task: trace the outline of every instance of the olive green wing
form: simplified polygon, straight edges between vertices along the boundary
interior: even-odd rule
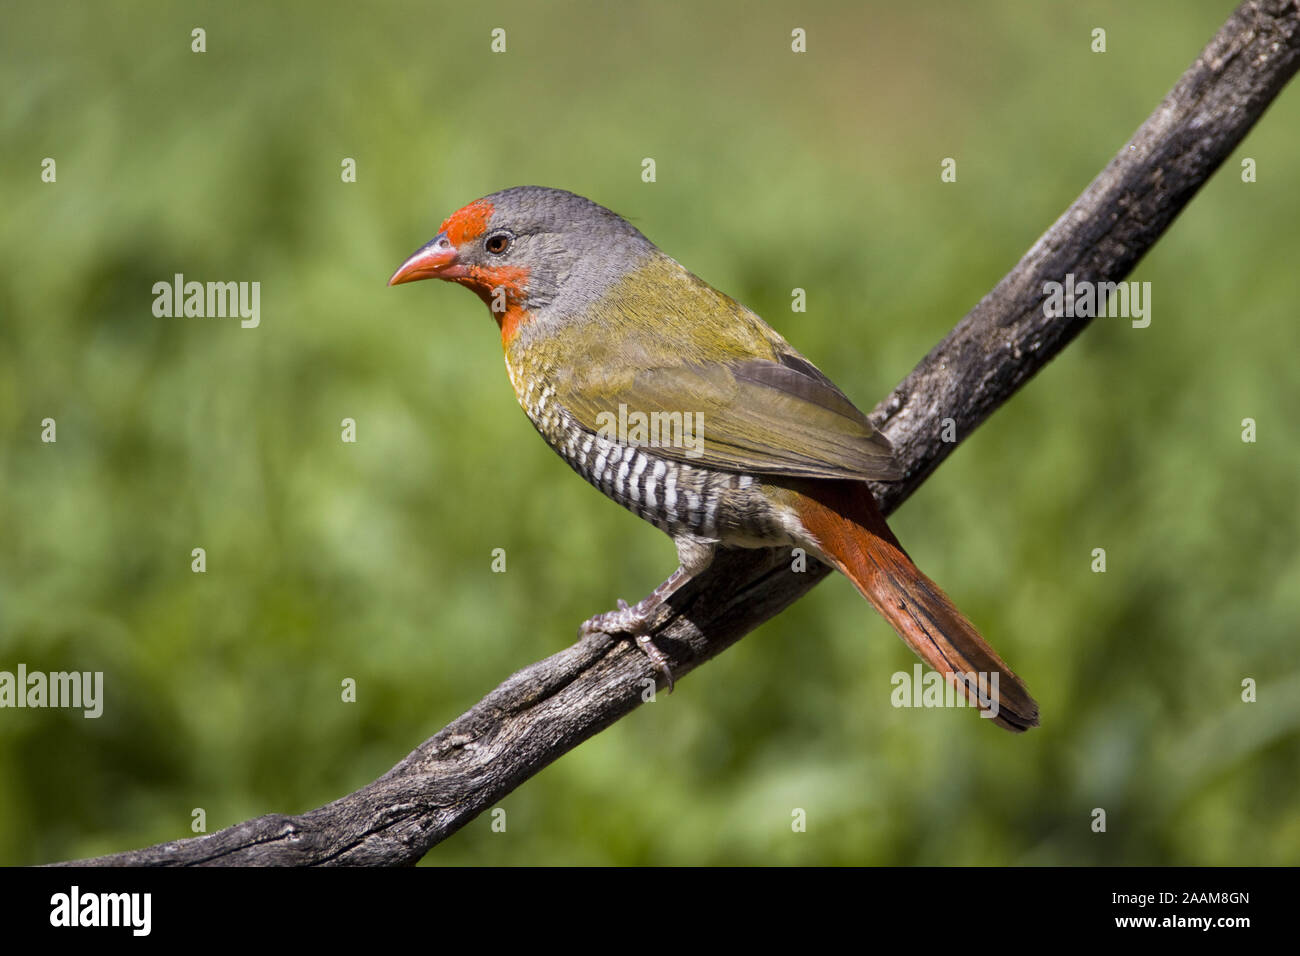
[[[748,358],[703,364],[687,363],[658,367],[634,367],[611,377],[604,362],[572,370],[556,379],[556,399],[588,430],[625,443],[651,447],[665,457],[729,471],[803,477],[890,481],[903,476],[889,443],[839,389],[814,366],[796,354],[781,354],[775,359]]]

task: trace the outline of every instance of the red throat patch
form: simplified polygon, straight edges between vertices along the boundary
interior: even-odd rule
[[[508,348],[521,326],[531,317],[524,305],[529,271],[527,267],[502,265],[493,268],[471,267],[468,274],[456,281],[468,287],[478,295],[488,307],[500,327],[503,348]]]
[[[527,267],[501,265],[492,267],[476,266],[470,267],[465,275],[454,280],[470,288],[488,305],[501,330],[503,348],[508,348],[521,326],[530,317],[524,305],[529,271]],[[480,198],[454,213],[444,221],[440,229],[457,249],[484,236],[494,209],[493,202]]]

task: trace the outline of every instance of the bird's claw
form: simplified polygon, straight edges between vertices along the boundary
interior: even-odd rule
[[[666,680],[667,690],[671,695],[674,688],[674,682],[672,672],[666,657],[663,653],[654,643],[650,633],[641,633],[635,635],[636,644],[662,674]]]
[[[666,657],[654,643],[650,633],[648,616],[618,598],[616,610],[596,615],[584,622],[580,630],[581,637],[587,637],[594,633],[615,634],[626,634],[632,637],[636,646],[647,656],[658,671],[663,674],[669,694],[674,690],[674,679]]]

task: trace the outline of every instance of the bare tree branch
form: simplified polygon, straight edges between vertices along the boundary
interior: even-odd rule
[[[1043,284],[1073,273],[1077,283],[1123,280],[1237,145],[1300,66],[1300,11],[1295,0],[1247,0],[1234,13],[1151,116],[1072,205],[997,285],[873,412],[907,470],[903,481],[874,488],[887,514],[908,497],[956,446],[940,439],[941,420],[953,418],[959,439],[968,435],[1089,324],[1087,318],[1047,318],[1043,306]],[[637,707],[653,670],[644,656],[627,642],[596,635],[515,674],[377,781],[331,804],[298,816],[268,815],[204,836],[80,862],[98,865],[387,865],[412,863],[539,770]],[[655,642],[681,677],[801,597],[829,572],[813,561],[805,573],[791,573],[788,550],[722,551],[713,567],[676,596],[655,625]]]

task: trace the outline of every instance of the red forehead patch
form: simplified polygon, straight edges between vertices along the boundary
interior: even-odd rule
[[[494,210],[493,204],[481,198],[454,213],[443,222],[440,231],[445,232],[453,245],[457,246],[480,237],[486,230],[488,221]]]

